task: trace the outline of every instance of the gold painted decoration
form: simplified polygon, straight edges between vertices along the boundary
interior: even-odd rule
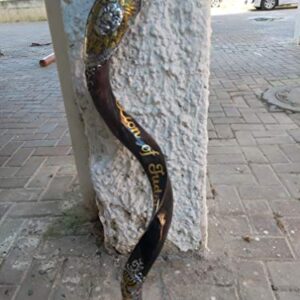
[[[86,35],[86,47],[85,51],[86,55],[86,63],[91,64],[98,64],[108,59],[120,43],[124,35],[127,31],[131,23],[133,23],[135,17],[139,11],[140,7],[140,1],[136,0],[100,0],[96,1],[89,15],[87,24]]]

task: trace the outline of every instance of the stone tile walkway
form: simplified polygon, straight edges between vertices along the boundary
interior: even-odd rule
[[[149,300],[171,300],[175,299],[204,300],[235,299],[252,300],[293,300],[300,298],[300,114],[290,114],[265,105],[259,98],[261,91],[271,86],[300,84],[300,50],[292,43],[294,10],[279,10],[274,12],[254,12],[243,14],[213,17],[213,38],[209,133],[208,199],[209,211],[209,251],[205,258],[192,254],[170,253],[170,247],[166,247],[146,282],[144,299]],[[33,42],[48,42],[50,38],[46,23],[0,25],[1,50],[4,54],[0,59],[0,197],[0,299],[7,300],[120,299],[119,289],[120,269],[125,259],[115,254],[109,255],[102,247],[102,238],[99,222],[90,223],[82,208],[71,147],[55,65],[42,69],[38,65],[39,58],[51,52],[51,47],[28,47]],[[282,18],[271,22],[257,22],[248,18],[270,15]]]
[[[211,80],[210,84],[211,90],[209,114],[209,134],[210,138],[208,154],[209,196],[210,217],[209,222],[209,246],[213,252],[226,255],[231,258],[236,267],[237,281],[237,293],[241,299],[276,299],[285,300],[300,299],[300,120],[300,114],[293,114],[266,105],[260,99],[261,94],[265,89],[273,86],[300,85],[300,49],[292,43],[295,10],[279,10],[274,12],[258,12],[229,16],[220,16],[213,18],[213,42]],[[275,21],[260,22],[248,18],[253,17],[273,16]]]

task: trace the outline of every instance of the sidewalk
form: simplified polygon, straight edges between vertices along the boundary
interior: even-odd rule
[[[262,92],[271,86],[290,85],[300,85],[300,49],[292,43],[294,10],[277,10],[273,12],[259,12],[213,17],[213,40],[209,121],[209,164],[208,168],[209,244],[210,250],[205,259],[193,254],[170,253],[168,245],[146,281],[144,300],[232,300],[297,300],[300,296],[300,113],[291,114],[267,105],[259,99]],[[63,105],[55,65],[42,69],[38,65],[39,58],[51,52],[51,47],[28,47],[33,42],[48,42],[50,38],[46,22],[26,24],[0,25],[1,50],[4,54],[0,59],[0,99],[0,300],[53,300],[120,299],[119,284],[121,267],[124,263],[124,257],[108,254],[102,247],[101,228],[99,222],[90,223],[80,207],[81,200]],[[260,17],[270,15],[280,18],[268,23],[248,19],[256,16]]]
[[[210,140],[208,154],[209,165],[208,169],[210,186],[209,201],[210,212],[209,243],[213,252],[221,254],[225,253],[234,260],[237,274],[237,291],[241,299],[269,299],[292,300],[300,299],[300,128],[300,114],[290,114],[274,107],[269,107],[259,99],[265,89],[273,86],[300,85],[300,50],[292,42],[295,10],[278,10],[273,12],[256,12],[232,16],[214,17],[213,22],[213,46],[210,106],[209,113],[209,130]],[[248,20],[254,17],[271,16],[278,19],[271,22]]]

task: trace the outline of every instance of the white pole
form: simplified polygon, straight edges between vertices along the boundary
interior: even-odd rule
[[[94,219],[98,216],[98,211],[95,200],[95,194],[91,180],[89,165],[89,148],[87,138],[84,132],[84,126],[75,101],[76,97],[73,87],[72,77],[68,52],[68,43],[63,28],[64,28],[61,4],[60,0],[45,0],[49,25],[52,37],[54,47],[58,70],[67,118],[71,137],[73,150],[76,164],[81,191],[83,195],[85,207],[88,209],[91,218]]]

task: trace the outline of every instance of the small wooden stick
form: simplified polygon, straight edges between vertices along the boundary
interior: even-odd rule
[[[43,58],[39,61],[39,63],[41,67],[45,67],[49,65],[54,62],[55,62],[55,55],[56,54],[52,53],[47,56]]]

